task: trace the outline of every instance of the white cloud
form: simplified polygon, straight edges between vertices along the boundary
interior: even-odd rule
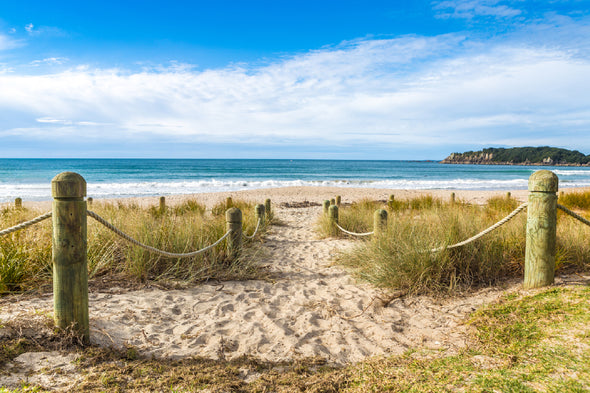
[[[59,65],[63,64],[69,60],[68,58],[62,57],[50,57],[52,58],[47,58],[40,60],[35,60],[30,63],[31,65],[35,66],[39,66],[44,64],[47,65]]]
[[[30,24],[25,25],[25,30],[30,34],[32,34],[34,31],[34,25],[32,23],[28,23]]]
[[[490,17],[501,19],[506,19],[513,18],[522,14],[522,10],[505,5],[499,0],[446,0],[444,1],[435,1],[433,9],[439,13],[436,15],[440,18],[457,18],[472,19],[477,16]]]
[[[424,146],[493,143],[509,144],[526,137],[532,145],[536,139],[562,146],[570,136],[590,127],[590,62],[587,58],[573,57],[569,51],[511,43],[489,45],[483,50],[460,34],[435,37],[406,37],[378,40],[358,40],[284,59],[263,67],[233,67],[199,72],[184,66],[157,71],[95,70],[82,66],[60,73],[41,75],[0,75],[0,113],[29,113],[30,123],[6,130],[0,129],[0,135],[64,138],[77,134],[87,139],[110,140],[132,143],[135,138],[163,137],[198,143],[256,143],[260,144],[317,143],[354,147],[364,143],[382,146]],[[590,142],[572,141],[576,148],[590,150]]]

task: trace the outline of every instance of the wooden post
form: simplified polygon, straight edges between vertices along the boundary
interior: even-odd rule
[[[87,199],[87,203],[88,207],[91,207],[93,203],[93,199],[92,197],[88,197]]]
[[[159,200],[159,207],[160,213],[164,213],[166,209],[166,203],[165,198],[163,195]]]
[[[339,195],[337,196],[336,197],[335,204],[340,207],[341,203],[341,196]]]
[[[76,173],[70,172],[63,172],[55,177],[52,181],[52,195],[54,199],[52,211],[53,232],[52,245],[53,279],[54,311],[55,324],[60,328],[66,328],[73,327],[77,333],[81,335],[84,343],[89,343],[88,288],[87,257],[87,206],[84,200],[86,193],[86,182],[83,177]]]
[[[393,211],[394,203],[395,199],[393,194],[392,193],[389,197],[387,204],[389,208],[389,209]]]
[[[456,196],[454,192],[452,193],[451,194],[451,204],[455,204],[455,200]]]
[[[226,198],[226,209],[229,209],[233,207],[233,200],[231,196]]]
[[[335,205],[336,205],[336,201],[335,198],[332,198],[330,201],[330,206]]]
[[[336,224],[338,224],[339,215],[338,212],[338,206],[334,205],[330,205],[329,208],[329,215],[328,213],[330,225],[332,233],[332,235],[336,235],[338,233],[337,231]]]
[[[230,233],[227,239],[227,250],[230,261],[234,261],[239,255],[241,251],[242,243],[242,213],[240,209],[233,207],[226,211],[226,230],[231,232]]]
[[[510,199],[511,197],[511,192],[507,192],[506,197],[506,199]]]
[[[18,197],[17,197],[14,202],[16,210],[17,209],[21,209],[22,207],[22,198]]]
[[[556,253],[556,234],[558,177],[549,170],[539,170],[530,176],[528,185],[529,191],[527,213],[526,246],[524,280],[523,288],[535,288],[549,285],[554,282],[554,276]]]
[[[265,223],[265,205],[259,204],[255,206],[255,215],[256,221],[257,223],[260,219],[261,221],[261,225],[264,225]]]
[[[267,220],[270,220],[271,218],[271,199],[266,199],[265,202],[265,212]]]
[[[383,234],[386,233],[387,229],[387,224],[388,214],[386,210],[382,209],[379,209],[375,211],[374,216],[374,234],[378,236]]]
[[[329,213],[330,202],[329,200],[325,200],[323,203],[323,211],[325,215],[328,215]]]

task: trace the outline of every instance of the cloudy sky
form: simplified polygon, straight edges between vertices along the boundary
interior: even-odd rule
[[[0,157],[295,158],[378,159],[442,159],[451,152],[496,147],[553,145],[590,153],[590,0],[464,0],[436,1],[386,0],[212,1],[70,1],[24,0],[0,2]]]

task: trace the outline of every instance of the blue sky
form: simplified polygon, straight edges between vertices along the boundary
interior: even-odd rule
[[[312,158],[349,159],[443,159],[448,153],[485,147],[550,145],[590,152],[590,0],[525,1],[470,0],[430,1],[160,1],[32,1],[0,2],[0,157]]]

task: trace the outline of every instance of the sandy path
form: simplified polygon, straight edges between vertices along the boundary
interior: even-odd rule
[[[238,281],[200,285],[192,289],[167,291],[152,289],[122,293],[90,293],[91,341],[99,345],[114,346],[134,345],[141,353],[165,357],[200,356],[217,359],[231,359],[247,354],[271,362],[319,355],[335,365],[359,361],[369,356],[402,352],[407,348],[419,345],[450,348],[464,345],[461,322],[465,315],[503,293],[501,289],[489,289],[467,298],[456,298],[442,302],[426,297],[396,299],[385,307],[380,299],[388,296],[368,285],[356,283],[343,269],[331,265],[332,254],[354,244],[351,240],[317,239],[313,226],[322,208],[277,208],[275,212],[284,225],[273,226],[266,238],[257,260],[271,271],[271,280]],[[34,309],[38,312],[51,312],[51,298],[19,302],[0,311],[1,319]]]

